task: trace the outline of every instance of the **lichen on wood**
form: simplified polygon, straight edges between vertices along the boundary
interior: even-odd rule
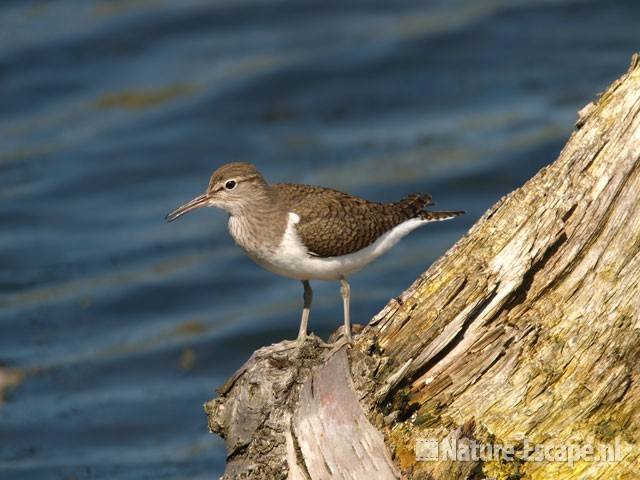
[[[470,422],[476,425],[471,434],[479,441],[518,444],[524,436],[534,442],[577,443],[621,441],[624,458],[618,462],[593,462],[570,466],[556,461],[501,465],[491,462],[479,465],[486,477],[507,478],[510,474],[532,479],[575,478],[614,478],[639,474],[640,392],[638,364],[640,355],[640,66],[636,55],[628,72],[611,86],[581,117],[578,126],[557,160],[521,187],[495,204],[460,241],[401,296],[401,302],[393,300],[378,314],[362,335],[376,341],[390,365],[375,379],[381,388],[373,394],[381,410],[393,408],[401,394],[414,413],[404,421],[383,427],[406,479],[429,473],[434,478],[449,478],[439,462],[415,462],[414,449],[417,440],[425,436],[442,436]]]

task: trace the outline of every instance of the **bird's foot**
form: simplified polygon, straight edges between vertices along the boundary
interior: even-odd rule
[[[333,344],[328,345],[331,349],[327,354],[327,359],[333,355],[339,351],[344,348],[350,349],[353,348],[353,340],[348,338],[341,336],[332,343]]]
[[[333,332],[329,338],[329,344],[334,344],[340,341],[348,343],[349,345],[353,345],[354,342],[352,333],[350,332],[346,336],[344,326],[341,326]],[[359,324],[355,326],[356,333],[359,333],[363,328],[356,328],[361,327]]]

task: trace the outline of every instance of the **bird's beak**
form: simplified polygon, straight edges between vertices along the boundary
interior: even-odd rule
[[[191,211],[206,205],[210,199],[212,195],[206,193],[195,198],[189,202],[179,207],[170,213],[165,217],[168,223]]]

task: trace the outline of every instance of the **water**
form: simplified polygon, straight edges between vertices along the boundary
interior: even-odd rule
[[[393,200],[415,191],[430,191],[441,208],[468,210],[465,218],[429,226],[411,235],[391,253],[352,279],[352,319],[363,324],[459,238],[490,205],[553,160],[566,140],[579,109],[626,69],[631,54],[640,46],[640,4],[633,1],[493,1],[312,2],[259,0],[4,1],[0,10],[0,367],[23,377],[0,408],[0,479],[212,479],[224,470],[224,444],[207,432],[201,405],[256,347],[296,336],[302,289],[298,282],[266,273],[247,260],[227,236],[225,215],[211,210],[195,212],[168,226],[163,215],[205,189],[210,172],[225,161],[246,160],[256,163],[268,179],[328,185],[374,199]],[[316,282],[311,329],[325,336],[342,321],[337,284]]]

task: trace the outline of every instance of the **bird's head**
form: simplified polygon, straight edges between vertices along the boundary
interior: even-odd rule
[[[219,167],[211,176],[207,190],[201,195],[174,210],[166,216],[166,220],[170,222],[193,210],[204,206],[215,207],[225,210],[231,215],[242,215],[257,202],[264,201],[265,193],[268,189],[268,184],[253,164],[241,162],[232,162]]]

